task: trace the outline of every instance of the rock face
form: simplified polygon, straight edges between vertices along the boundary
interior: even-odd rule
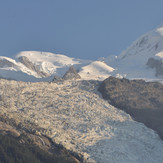
[[[0,68],[9,67],[16,67],[16,65],[12,62],[11,62],[8,60],[4,58],[1,59],[0,57]]]
[[[123,78],[124,79],[119,79],[112,77],[107,78],[109,79],[104,80],[100,87],[99,86],[99,90],[104,98],[108,100],[108,102],[117,107],[125,111],[131,115],[134,119],[140,122],[142,122],[147,126],[153,129],[163,138],[163,118],[162,120],[163,114],[163,85],[159,83],[155,82],[146,82],[143,80],[130,80]]]
[[[28,69],[35,71],[40,77],[48,77],[49,75],[48,74],[44,72],[39,70],[26,56],[22,56],[18,58],[19,62],[20,62],[25,65]]]
[[[73,154],[68,151],[62,146],[60,146],[51,141],[51,139],[44,135],[43,132],[45,129],[39,127],[38,125],[23,121],[22,120],[21,118],[11,114],[1,112],[0,115],[0,154],[1,152],[0,158],[0,162],[13,162],[13,160],[16,162],[23,162],[27,163],[32,162],[38,162],[42,163],[47,162],[49,163],[61,161],[62,162],[66,162],[79,163],[81,159],[80,158],[77,154],[73,153]]]
[[[54,82],[59,82],[63,81],[63,78],[62,78],[58,76],[54,76],[53,80],[51,81]]]
[[[69,70],[67,71],[63,77],[64,80],[79,79],[81,78],[80,75],[79,75],[74,67],[75,66],[70,66]]]
[[[53,81],[54,82],[60,82],[66,80],[72,80],[77,79],[81,79],[80,75],[79,75],[74,67],[75,66],[70,66],[68,70],[64,75],[62,78],[58,76],[54,76]]]
[[[156,72],[156,74],[154,75],[159,76],[161,76],[159,75],[163,76],[163,60],[158,60],[153,58],[149,58],[147,63],[147,67],[148,66],[151,68],[155,68]]]

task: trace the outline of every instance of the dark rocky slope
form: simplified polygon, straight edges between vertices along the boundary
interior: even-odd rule
[[[61,82],[67,80],[72,80],[81,79],[81,78],[77,71],[74,67],[75,66],[70,66],[69,68],[63,76],[64,77],[54,76],[53,81],[54,82]]]
[[[131,115],[135,120],[143,123],[148,127],[156,131],[160,136],[163,140],[163,89],[163,85],[159,83],[155,82],[146,82],[143,80],[130,80],[123,78],[124,79],[119,79],[112,77],[108,78],[102,82],[98,90],[100,91],[104,99],[108,100],[109,103],[125,111]]]
[[[146,65],[150,68],[154,68],[156,72],[155,76],[156,74],[157,78],[159,76],[163,76],[163,61],[162,60],[158,60],[153,58],[149,58]]]
[[[53,154],[53,155],[41,149],[37,146],[27,143],[28,141],[29,140],[24,138],[25,141],[25,144],[20,143],[18,139],[10,135],[0,135],[0,162],[3,163],[55,163],[73,163],[75,162],[72,158],[68,157],[66,153],[59,153]]]
[[[41,135],[43,129],[38,126],[34,125],[36,124],[26,123],[20,122],[17,117],[11,117],[7,115],[3,114],[0,114],[0,162],[3,163],[22,163],[20,162],[27,163],[59,163],[77,163],[81,161],[80,157],[76,154],[66,150],[63,146],[59,145],[58,145],[53,142],[46,136],[42,134]]]
[[[35,72],[41,77],[48,77],[51,75],[49,74],[48,74],[42,71],[40,71],[38,67],[33,63],[25,56],[22,56],[18,58],[18,61],[25,65],[27,68]]]
[[[70,66],[69,70],[64,74],[63,79],[66,80],[76,79],[80,79],[81,78],[80,75],[79,75],[74,67],[75,66]]]

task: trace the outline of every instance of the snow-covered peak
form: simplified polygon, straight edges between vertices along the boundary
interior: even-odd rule
[[[16,58],[18,58],[22,56],[24,56],[28,58],[30,60],[35,63],[44,62],[52,63],[56,63],[60,65],[67,65],[80,64],[80,61],[79,61],[75,59],[64,55],[51,53],[50,52],[46,52],[32,51],[23,51],[16,55]]]
[[[120,55],[116,56],[110,56],[106,58],[101,57],[98,61],[94,61],[78,59],[70,57],[60,54],[56,54],[48,52],[30,51],[23,51],[16,55],[16,60],[5,57],[0,57],[0,77],[10,78],[20,80],[21,75],[29,76],[22,81],[29,81],[26,79],[33,78],[37,81],[45,81],[44,79],[48,77],[52,80],[55,76],[62,77],[69,68],[70,66],[74,66],[77,70],[82,79],[89,80],[103,80],[111,75],[114,76],[119,77],[151,79],[163,79],[163,23],[160,26],[153,30],[143,35],[135,41],[124,51]],[[45,80],[49,82],[49,79]]]
[[[131,46],[130,46],[118,56],[119,59],[123,59],[127,57],[127,56],[140,55],[147,58],[150,57],[155,57],[157,53],[163,50],[163,25],[161,28],[161,26],[143,35],[131,44]]]
[[[56,75],[61,76],[67,71],[70,66],[75,65],[80,68],[82,66],[89,63],[90,61],[78,59],[73,58],[60,54],[56,54],[48,52],[30,51],[22,51],[24,52],[20,52],[16,57],[19,61],[19,58],[24,57],[26,57],[29,61],[33,63],[36,68],[40,71],[45,73],[49,76]]]
[[[113,70],[115,69],[111,67],[106,64],[105,62],[101,61],[93,61],[95,62],[91,62],[90,64],[83,67],[82,67],[80,72],[79,73],[80,76],[84,79],[91,80],[89,79],[99,80],[103,80],[110,76],[111,72],[115,71]]]
[[[54,54],[49,52],[29,51],[23,51],[16,55],[15,60],[13,59],[7,59],[8,62],[5,62],[5,67],[10,70],[8,71],[3,71],[1,68],[0,75],[1,76],[7,78],[15,79],[17,80],[22,80],[22,77],[20,78],[20,76],[29,76],[30,77],[25,77],[23,81],[29,81],[30,78],[31,80],[30,81],[50,81],[56,76],[62,77],[69,68],[69,67],[74,66],[77,70],[82,79],[91,80],[103,80],[109,76],[112,71],[114,71],[114,69],[103,62],[105,61],[94,61],[78,59],[72,58],[64,55],[58,54]],[[17,67],[18,68],[13,70],[13,67]],[[10,61],[12,64],[9,65]],[[12,70],[11,69],[12,66]]]
[[[113,75],[116,76],[119,74],[123,77],[132,78],[154,79],[162,79],[163,77],[163,27],[163,23],[162,25],[151,31],[143,35],[135,41],[124,51],[118,56],[113,58],[114,59],[107,58],[106,61],[109,65],[115,68],[116,70]],[[150,62],[150,67],[149,65],[149,61],[152,61],[153,63]]]

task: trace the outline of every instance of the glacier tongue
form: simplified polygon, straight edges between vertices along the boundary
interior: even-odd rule
[[[82,154],[86,161],[87,162],[94,162],[103,163],[107,162],[126,163],[144,163],[148,162],[153,163],[160,163],[163,159],[163,143],[158,136],[153,130],[149,129],[140,123],[133,121],[129,115],[124,112],[117,109],[109,104],[101,98],[96,89],[99,83],[94,81],[67,81],[55,83],[28,83],[4,80],[0,79],[0,92],[1,102],[0,100],[1,111],[6,113],[15,115],[21,119],[28,120],[38,124],[41,127],[48,129],[47,135],[51,137],[56,142],[63,145],[68,149]]]

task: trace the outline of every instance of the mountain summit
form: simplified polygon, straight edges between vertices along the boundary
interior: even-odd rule
[[[143,35],[135,41],[124,51],[118,56],[113,58],[108,57],[106,60],[107,63],[113,67],[117,69],[117,71],[113,73],[115,74],[119,74],[124,77],[130,78],[134,78],[157,79],[163,79],[163,23],[162,25],[155,29]]]
[[[67,71],[63,77],[63,79],[67,80],[72,79],[80,79],[81,78],[80,75],[79,75],[74,67],[75,66],[70,66],[69,70]]]
[[[81,79],[88,80],[104,80],[110,76],[132,78],[140,78],[148,80],[163,80],[163,24],[157,28],[143,35],[135,41],[124,51],[120,55],[116,56],[110,56],[107,58],[103,58],[96,61],[85,60],[72,58],[64,55],[59,54],[55,54],[47,52],[27,51],[21,52],[13,59],[6,57],[0,57],[0,77],[4,78],[25,81],[51,81],[56,76],[62,77],[69,68],[70,66],[74,66],[79,70],[78,74],[80,75]]]
[[[0,76],[1,78],[12,79],[20,81],[30,81],[34,82],[41,81],[52,81],[55,75],[56,76],[61,77],[64,75],[64,79],[71,78],[73,73],[73,78],[78,78],[90,80],[103,80],[108,77],[110,76],[110,71],[111,73],[114,69],[109,66],[101,61],[94,61],[78,59],[73,58],[63,55],[59,54],[55,54],[47,52],[31,51],[23,51],[25,52],[21,52],[13,59],[6,57],[0,57]],[[71,65],[76,67],[79,71],[78,74]]]

